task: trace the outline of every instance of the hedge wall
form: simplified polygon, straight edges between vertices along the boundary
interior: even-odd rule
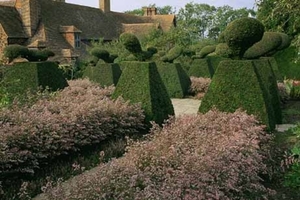
[[[83,77],[86,77],[90,79],[91,81],[99,83],[101,86],[105,86],[116,85],[122,72],[119,65],[114,63],[98,63],[95,67],[93,66],[88,66],[85,70],[83,74]]]
[[[272,111],[272,107],[265,97],[266,90],[263,90],[262,83],[259,79],[255,71],[254,65],[252,61],[224,60],[219,64],[218,68],[215,73],[211,83],[207,92],[203,99],[199,109],[200,112],[205,113],[214,107],[214,106],[221,111],[230,112],[234,112],[238,109],[241,108],[249,114],[253,114],[258,117],[259,120],[268,127],[269,130],[273,130],[275,127],[275,122]]]
[[[24,94],[28,90],[32,91],[36,91],[40,87],[44,88],[49,87],[52,91],[56,91],[56,90],[65,88],[68,84],[66,80],[61,72],[58,68],[57,64],[53,62],[25,62],[21,63],[16,63],[10,67],[6,67],[5,70],[3,80],[6,87],[7,91],[12,98],[16,95],[20,95]]]
[[[190,76],[199,77],[205,77],[210,78],[212,77],[214,73],[214,69],[213,68],[209,63],[207,58],[203,58],[205,59],[194,59],[188,72],[189,77]]]
[[[133,103],[141,103],[145,113],[145,120],[147,124],[151,121],[154,121],[159,124],[162,124],[165,119],[168,119],[169,115],[174,115],[174,110],[169,96],[166,88],[160,76],[155,63],[153,62],[138,62],[130,61],[132,62],[127,62],[126,67],[123,71],[112,97],[115,98],[122,96],[125,100],[129,100]]]
[[[183,69],[180,64],[181,63],[164,63],[158,62],[157,65],[158,71],[160,75],[162,80],[165,85],[169,95],[169,97],[174,98],[182,98],[187,95],[191,84],[191,80],[187,74]]]
[[[278,81],[282,82],[283,80],[283,76],[280,71],[279,68],[279,66],[276,59],[273,57],[263,57],[260,59],[267,59],[269,62],[271,66],[277,80]],[[287,65],[286,62],[285,65]]]
[[[267,96],[266,98],[268,102],[271,102],[272,107],[274,114],[276,124],[281,124],[282,122],[282,114],[280,104],[279,91],[278,93],[277,81],[274,73],[268,60],[258,59],[260,60],[253,60],[253,63],[255,67],[256,72],[260,81],[262,81],[262,82],[264,86],[267,91]]]

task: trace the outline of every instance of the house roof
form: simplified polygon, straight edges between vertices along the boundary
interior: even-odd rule
[[[160,28],[160,27],[159,23],[141,23],[137,24],[123,24],[123,32],[126,32],[131,33],[135,35],[139,38],[143,36],[145,33],[149,33],[152,30]]]
[[[2,1],[0,0],[0,6],[7,6],[14,7],[15,3],[15,1],[14,0],[6,1]]]
[[[120,26],[117,25],[112,17],[105,15],[100,9],[60,2],[45,0],[40,0],[42,21],[45,25],[46,31],[49,35],[51,37],[55,35],[60,34],[59,30],[61,26],[74,26],[78,29],[82,31],[81,38],[84,39],[99,39],[100,36],[108,40],[118,37],[120,30]]]
[[[23,30],[22,22],[18,12],[17,11],[14,7],[0,5],[0,23],[5,31],[6,33],[9,38],[27,38],[25,33]]]

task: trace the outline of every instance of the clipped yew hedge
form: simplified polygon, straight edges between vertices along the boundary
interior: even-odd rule
[[[101,86],[105,86],[116,85],[122,72],[119,65],[115,63],[103,63],[97,62],[99,63],[95,66],[87,66],[83,73],[83,77],[88,78],[92,81],[95,82],[99,83]]]
[[[12,66],[5,68],[4,74],[3,81],[5,85],[6,89],[10,96],[10,98],[14,98],[16,96],[21,95],[25,93],[30,90],[31,91],[37,91],[40,87],[44,88],[48,88],[52,91],[54,91],[65,88],[68,84],[66,80],[63,75],[59,69],[57,64],[53,62],[23,62],[21,63],[16,63]]]
[[[258,59],[260,60],[253,60],[253,63],[255,67],[256,72],[260,81],[262,81],[263,85],[267,91],[266,96],[267,101],[271,103],[273,111],[276,124],[281,124],[282,122],[282,115],[280,103],[280,99],[278,90],[277,81],[274,73],[268,60],[262,59]]]
[[[169,97],[174,98],[182,98],[187,95],[190,87],[191,83],[190,77],[187,74],[183,69],[179,63],[157,63],[157,65],[158,71],[164,84],[165,85],[169,95]]]
[[[263,84],[261,80],[259,80],[252,61],[224,60],[219,64],[218,68],[215,73],[208,90],[206,94],[202,100],[199,110],[202,114],[203,113],[207,112],[214,107],[215,107],[221,111],[230,112],[234,112],[238,109],[241,108],[247,112],[248,114],[252,114],[258,117],[261,122],[266,125],[269,130],[273,130],[275,127],[275,121],[271,103],[267,101],[266,96],[267,91],[263,89]]]
[[[67,155],[73,152],[80,152],[81,148],[97,144],[111,137],[123,137],[127,134],[137,133],[144,127],[143,123],[144,117],[143,112],[140,106],[135,104],[130,104],[121,99],[113,100],[110,97],[113,91],[113,87],[107,88],[100,88],[97,84],[93,84],[86,80],[70,81],[70,86],[59,92],[54,97],[42,99],[33,105],[19,108],[1,110],[0,115],[0,181],[7,181],[20,175],[28,174],[32,174],[41,167],[62,155]]]
[[[273,57],[261,57],[261,59],[265,59],[268,60],[273,71],[277,80],[278,81],[282,82],[283,80],[283,73],[282,75],[279,69],[279,65],[277,61],[278,60]],[[289,65],[285,63],[284,65]]]
[[[256,43],[247,50],[244,55],[244,58],[249,59],[253,59],[258,58],[267,54],[273,51],[277,51],[275,50],[281,45],[282,41],[282,37],[276,32],[264,32],[264,34],[262,38],[259,42]]]
[[[123,71],[115,90],[113,94],[113,98],[117,98],[121,95],[125,100],[129,100],[133,103],[141,103],[143,109],[145,114],[145,118],[146,124],[153,120],[157,123],[162,124],[164,120],[168,119],[170,115],[174,115],[174,110],[169,96],[166,88],[160,76],[155,63],[153,62],[136,62],[132,61],[127,63],[126,67]]]
[[[194,59],[192,63],[188,72],[189,77],[190,76],[199,77],[203,77],[210,78],[212,77],[214,73],[214,69],[213,68],[209,63],[207,58],[203,58],[205,59]]]

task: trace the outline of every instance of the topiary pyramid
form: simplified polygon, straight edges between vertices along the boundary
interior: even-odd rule
[[[203,58],[205,59],[194,59],[192,63],[188,72],[189,77],[190,76],[199,77],[204,77],[211,78],[213,76],[214,72],[214,70],[211,65],[210,66],[207,58]]]
[[[99,63],[95,66],[87,66],[83,73],[83,77],[87,77],[88,78],[92,81],[98,83],[102,86],[106,86],[115,85],[117,84],[122,72],[119,65],[114,63],[103,63],[97,62]]]
[[[26,93],[29,90],[34,92],[38,90],[41,86],[43,89],[48,88],[52,91],[56,91],[57,90],[62,89],[68,86],[68,83],[59,69],[57,63],[51,62],[23,62],[21,63],[16,63],[12,66],[5,68],[3,80],[6,86],[6,89],[11,97],[12,98],[17,95],[21,95]]]
[[[182,67],[181,67],[180,63],[166,63],[158,62],[157,65],[158,71],[160,75],[162,80],[165,85],[169,95],[172,98],[182,98],[187,95],[191,84],[191,82],[190,78]]]
[[[274,115],[271,103],[267,98],[266,100],[267,92],[263,85],[262,81],[258,77],[254,66],[253,61],[247,60],[240,61],[238,60],[225,60],[221,61],[212,79],[211,83],[207,92],[202,100],[199,110],[201,113],[205,113],[214,107],[215,107],[221,111],[228,112],[234,112],[238,109],[241,108],[249,114],[255,115],[262,123],[266,125],[269,130],[274,130],[275,126],[275,122]]]
[[[128,61],[129,64],[124,69],[114,92],[112,96],[113,98],[117,98],[121,96],[126,100],[130,100],[130,102],[135,103],[141,103],[143,109],[145,114],[145,122],[149,124],[150,121],[154,121],[159,124],[162,124],[164,120],[168,119],[169,115],[174,115],[174,110],[169,96],[166,88],[160,76],[155,63],[153,62],[146,62]]]
[[[265,59],[261,59],[257,60],[253,60],[254,68],[255,66],[256,73],[259,79],[260,80],[267,91],[266,101],[271,102],[271,103],[274,113],[275,120],[276,124],[281,124],[282,122],[282,114],[281,110],[279,94],[277,85],[277,81],[275,75],[269,62]]]

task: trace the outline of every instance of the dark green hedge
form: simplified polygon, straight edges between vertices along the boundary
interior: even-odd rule
[[[291,46],[283,50],[277,52],[274,56],[274,57],[278,64],[278,68],[283,77],[284,77],[288,79],[293,79],[300,80],[300,62],[295,62],[295,59],[298,57],[297,52],[298,54],[298,50],[295,46]]]
[[[174,115],[174,110],[169,96],[166,88],[160,76],[155,63],[153,62],[129,62],[124,69],[114,92],[112,96],[115,98],[122,96],[125,100],[129,100],[133,103],[141,103],[145,113],[145,117],[146,123],[153,121],[157,123],[162,124],[165,119],[168,119],[169,115]]]
[[[276,51],[276,49],[280,46],[282,42],[282,38],[278,33],[274,32],[265,32],[262,38],[259,42],[256,43],[247,50],[244,55],[244,58],[249,59],[255,59],[265,55],[269,53],[269,52]]]
[[[219,64],[218,68],[215,73],[209,88],[206,94],[202,100],[201,105],[199,109],[200,112],[205,113],[214,107],[214,106],[221,111],[229,112],[233,112],[237,109],[241,108],[249,114],[254,114],[263,124],[267,125],[268,129],[273,130],[275,127],[275,122],[273,113],[271,107],[270,102],[266,101],[265,96],[266,90],[263,90],[262,82],[258,78],[252,61],[224,60]]]
[[[99,63],[95,66],[87,66],[83,73],[83,77],[86,77],[90,79],[91,81],[99,83],[101,86],[105,86],[116,85],[122,72],[119,65],[114,63]]]
[[[216,45],[209,45],[204,47],[200,50],[199,55],[202,59],[203,58],[207,56],[209,54],[214,52],[216,48]]]
[[[210,78],[212,77],[214,73],[214,69],[213,68],[209,63],[207,58],[203,58],[205,59],[194,59],[192,63],[189,72],[188,70],[188,74],[189,76],[200,77],[205,77]]]
[[[216,55],[223,57],[228,58],[232,57],[232,53],[233,54],[231,50],[228,46],[227,43],[219,43],[216,47],[215,51]]]
[[[172,98],[182,98],[188,94],[188,91],[190,87],[191,83],[190,77],[187,74],[183,69],[179,63],[157,63],[157,68],[162,80],[165,85],[169,95]]]
[[[53,62],[25,62],[21,63],[16,63],[10,67],[6,67],[5,70],[3,80],[9,94],[12,98],[16,95],[21,95],[30,90],[34,92],[40,87],[44,88],[48,87],[50,90],[54,91],[65,88],[68,84],[66,80],[63,75],[59,69],[57,64]]]
[[[274,73],[269,61],[264,59],[261,59],[257,60],[253,60],[253,63],[255,67],[255,69],[259,79],[263,84],[267,92],[266,98],[268,102],[271,102],[272,107],[274,114],[276,124],[281,124],[282,122],[282,114],[281,110],[279,94],[278,90],[277,81]]]
[[[276,59],[273,57],[263,57],[260,59],[267,59],[269,62],[271,66],[277,80],[278,81],[282,82],[283,80],[283,76],[280,71],[279,68],[279,66]],[[286,63],[285,65],[287,65]]]
[[[229,23],[224,32],[224,37],[225,41],[233,53],[233,57],[236,58],[242,58],[246,50],[252,46],[254,44],[259,41],[260,41],[263,36],[264,30],[264,25],[258,20],[254,18],[239,18]]]
[[[188,72],[192,64],[193,60],[191,56],[181,55],[181,56],[177,58],[172,62],[175,63],[180,63],[183,69],[187,72]]]
[[[211,67],[212,69],[213,67],[214,72],[216,71],[220,62],[224,60],[228,60],[230,58],[227,58],[219,56],[208,56],[206,57],[208,61],[208,62]]]

